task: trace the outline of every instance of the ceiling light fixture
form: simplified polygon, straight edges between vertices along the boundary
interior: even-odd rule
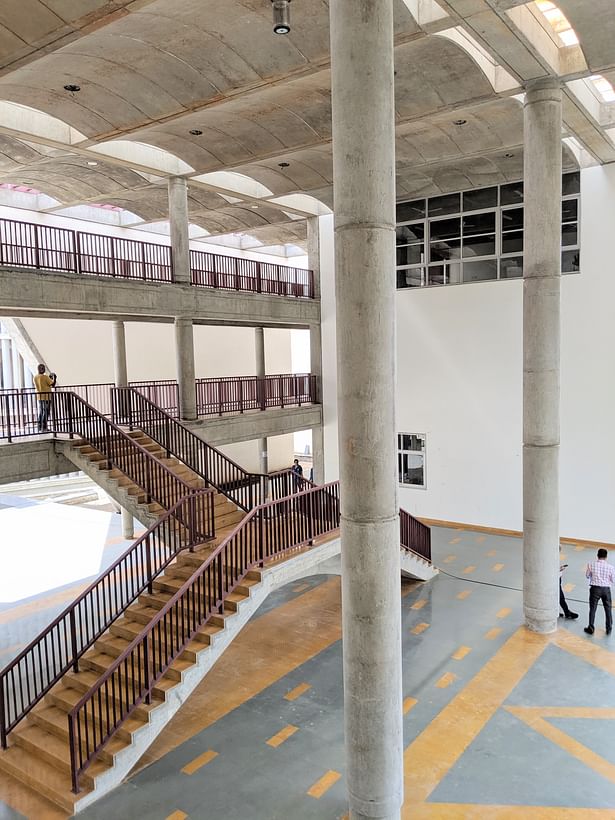
[[[202,130],[196,129],[191,129],[189,132],[189,134],[195,136],[199,136],[203,134]]]
[[[94,161],[88,161],[87,164],[89,166],[97,166],[98,164],[98,162]]]
[[[457,126],[462,126],[466,124],[468,120],[464,119],[457,119],[453,121],[453,124]]]
[[[277,34],[287,35],[291,30],[290,21],[290,12],[289,8],[291,0],[271,0],[273,12],[273,32]]]
[[[514,154],[512,153],[505,153],[504,156],[506,158],[513,158],[514,156]]]
[[[73,94],[80,91],[81,89],[80,85],[74,84],[65,84],[63,89]]]

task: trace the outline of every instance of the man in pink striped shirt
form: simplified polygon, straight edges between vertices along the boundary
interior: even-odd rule
[[[606,634],[610,636],[612,628],[611,587],[615,582],[615,567],[607,562],[608,553],[606,549],[600,548],[597,554],[597,560],[587,565],[586,576],[589,580],[590,586],[590,598],[589,625],[583,630],[588,634],[594,634],[594,622],[596,610],[599,601],[602,601],[604,607],[606,620]]]

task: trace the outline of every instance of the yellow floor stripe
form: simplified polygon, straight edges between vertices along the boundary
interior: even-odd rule
[[[575,551],[582,551],[585,549],[584,546],[580,545],[576,545],[575,547]]]
[[[476,566],[474,565],[469,565],[471,566],[467,566],[463,571],[463,574],[469,574],[475,571],[476,570]]]
[[[423,608],[427,603],[427,599],[423,599],[416,601],[410,608],[413,610],[419,610]]]
[[[451,545],[459,543],[461,539],[461,537],[456,537],[452,539],[449,542]]]
[[[486,553],[487,557],[494,557],[497,555],[497,551],[495,550],[490,550],[490,551]]]
[[[403,817],[407,819],[420,817],[417,806],[425,803],[434,789],[456,763],[467,748],[549,644],[548,639],[520,628],[477,674],[429,724],[404,752],[404,762],[406,802],[403,809]],[[485,808],[484,812],[475,817],[492,817]],[[439,814],[448,820],[450,815]]]
[[[464,590],[460,592],[459,592],[456,597],[461,600],[463,600],[467,598],[471,595],[471,590]]]
[[[486,539],[486,536],[484,535],[479,535],[478,537],[477,535],[476,542],[479,544],[483,543]]]
[[[303,683],[297,686],[285,695],[284,694],[284,698],[289,701],[293,701],[295,700],[311,688],[311,684]]]
[[[496,563],[492,568],[493,571],[495,572],[499,572],[504,568],[504,564],[500,563]]]
[[[182,768],[181,770],[184,774],[191,775],[198,771],[201,768],[206,765],[218,756],[218,753],[212,750],[208,750]]]
[[[501,608],[496,615],[496,617],[501,619],[506,617],[510,614],[512,610],[509,608]]]
[[[446,688],[454,682],[458,678],[454,673],[447,672],[440,677],[436,683],[436,688]]]
[[[308,795],[316,799],[318,799],[324,795],[341,777],[340,773],[330,769],[326,774],[313,784],[307,792]]]
[[[293,591],[299,593],[304,591],[311,587],[309,583],[304,583],[297,586],[293,587]]]
[[[403,714],[405,715],[415,706],[418,701],[412,697],[406,697],[403,702]]]
[[[573,591],[576,585],[572,583],[568,583],[563,586],[563,590],[567,593],[569,593]]]
[[[486,633],[484,637],[489,640],[493,640],[502,632],[502,628],[497,628],[493,628]]]
[[[289,724],[286,726],[276,734],[266,741],[267,745],[276,748],[278,747],[298,731],[298,727]]]
[[[420,623],[414,627],[411,631],[412,634],[418,635],[425,631],[429,626],[429,624],[427,623]]]
[[[177,810],[165,818],[165,820],[185,820],[188,816],[188,815],[180,810]]]
[[[460,646],[452,656],[453,659],[457,660],[461,660],[464,658],[472,651],[470,647],[464,646]]]
[[[456,555],[451,555],[453,554],[449,555],[444,559],[444,563],[450,563],[456,560]]]

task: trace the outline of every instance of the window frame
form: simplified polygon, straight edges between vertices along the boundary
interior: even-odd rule
[[[426,443],[427,435],[424,433],[419,433],[397,432],[397,476],[398,486],[411,489],[427,490],[426,456]],[[423,480],[422,484],[404,482],[402,479],[402,472],[400,469],[400,459],[409,454],[420,456],[422,460],[422,476]],[[405,436],[416,438],[422,440],[422,448],[419,450],[411,450],[403,449],[401,445]]]

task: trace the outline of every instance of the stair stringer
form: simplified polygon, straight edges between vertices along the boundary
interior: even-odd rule
[[[116,479],[109,476],[109,472],[96,467],[96,462],[91,461],[77,450],[73,441],[55,441],[55,450],[64,456],[78,469],[82,471],[99,486],[119,505],[124,508],[138,521],[147,528],[152,527],[161,517],[150,511],[145,504],[137,503],[132,495],[119,485]]]
[[[261,571],[261,581],[250,588],[250,596],[238,604],[236,614],[225,618],[224,629],[211,636],[210,644],[197,653],[197,662],[181,673],[181,681],[166,693],[166,700],[149,712],[149,722],[132,734],[132,743],[114,755],[114,765],[98,776],[95,781],[94,789],[75,802],[73,813],[77,814],[117,787],[128,775],[159,734],[186,701],[228,647],[254,615],[270,593],[304,575],[317,574],[319,567],[340,553],[340,541],[339,537]]]

